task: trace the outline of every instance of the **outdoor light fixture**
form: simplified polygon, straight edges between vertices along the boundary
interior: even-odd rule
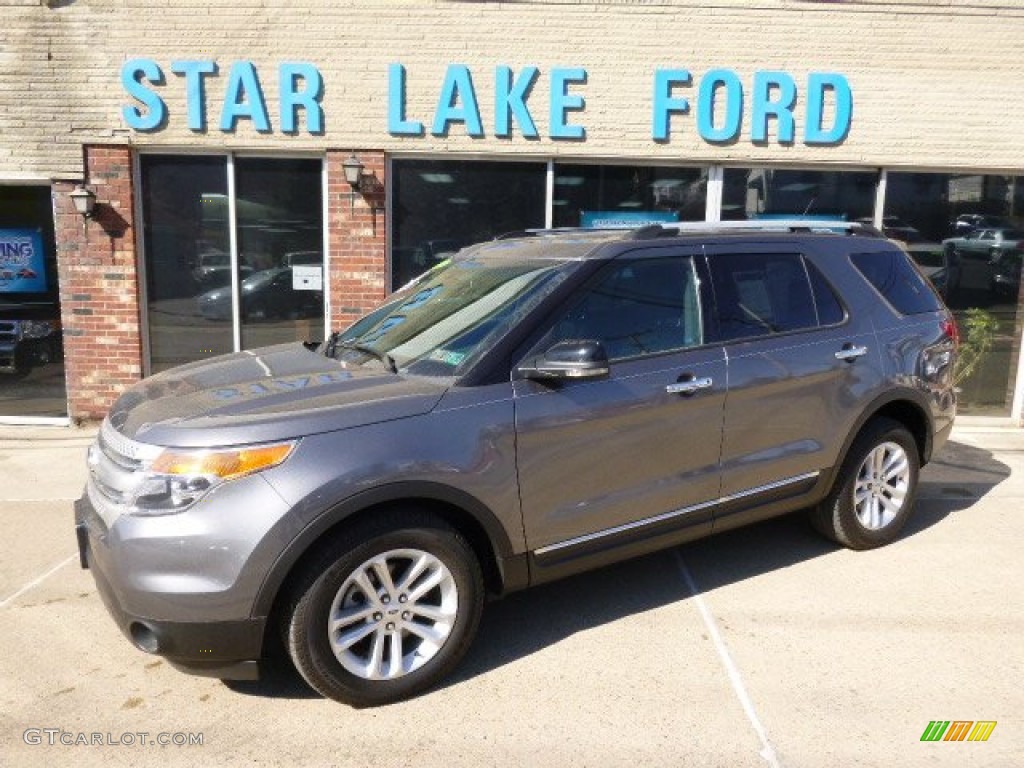
[[[354,153],[342,164],[346,181],[355,191],[360,187],[364,166]]]
[[[83,185],[79,184],[69,195],[77,213],[82,216],[83,226],[83,236],[87,231],[87,221],[93,216],[96,203],[96,196],[94,192]]]
[[[94,192],[82,185],[78,185],[69,195],[74,205],[76,212],[85,219],[92,218],[96,202],[96,196]]]
[[[342,165],[345,178],[351,189],[349,196],[350,202],[350,214],[354,209],[354,200],[357,192],[361,192],[362,180],[364,165],[353,152],[350,156]]]
[[[378,212],[383,210],[382,199],[383,201],[384,188],[373,171],[365,172],[365,166],[353,151],[348,158],[342,164],[344,178],[351,188],[349,195],[350,203],[350,213],[354,213],[354,201],[357,194],[362,195],[369,205],[374,220],[373,227],[376,232],[376,216]]]

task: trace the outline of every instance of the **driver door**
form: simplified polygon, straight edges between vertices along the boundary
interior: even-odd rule
[[[711,530],[712,505],[720,493],[719,461],[726,385],[726,361],[721,346],[705,347],[698,256],[659,248],[614,259],[551,326],[525,359],[542,353],[560,340],[600,340],[609,358],[609,375],[599,379],[545,381],[518,379],[514,383],[519,482],[527,546],[534,552],[535,579],[575,571],[615,549],[614,559],[626,549],[632,554],[707,534]]]

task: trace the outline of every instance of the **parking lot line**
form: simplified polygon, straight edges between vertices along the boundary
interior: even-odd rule
[[[781,768],[778,758],[758,717],[752,701],[743,682],[742,677],[718,629],[717,623],[707,606],[692,574],[680,552],[675,551],[682,575],[691,593],[693,601],[700,613],[722,663],[725,668],[734,691],[741,705],[762,745],[760,756],[773,768]]]
[[[0,608],[5,607],[22,595],[43,582],[50,576],[69,563],[79,558],[79,556],[77,553],[70,556],[53,567],[41,575],[24,585],[14,593],[0,602]]]

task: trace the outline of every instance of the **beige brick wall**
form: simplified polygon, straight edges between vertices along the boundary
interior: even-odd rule
[[[610,158],[623,157],[702,164],[716,162],[878,166],[1020,172],[1024,165],[1024,0],[913,2],[770,0],[551,2],[433,2],[406,0],[310,2],[303,0],[177,0],[169,4],[127,0],[78,0],[74,3],[0,0],[0,180],[81,176],[83,144],[128,141],[139,146],[322,151],[352,145],[389,151]],[[837,71],[849,77],[854,97],[853,128],[839,146],[806,147],[798,135],[793,146],[756,146],[749,141],[749,108],[740,140],[728,146],[711,145],[697,137],[693,115],[673,118],[673,140],[660,144],[651,140],[652,73],[658,66],[688,68],[697,79],[713,66],[736,70],[748,91],[755,70],[785,70],[801,84],[809,71]],[[326,127],[322,136],[280,134],[276,66],[286,60],[310,61],[324,74]],[[494,138],[493,93],[494,66],[538,66],[542,73],[528,101],[541,136],[538,140]],[[153,58],[163,68],[168,82],[159,91],[170,109],[167,128],[153,133],[132,132],[123,122],[120,108],[131,101],[120,84],[121,63],[135,57]],[[447,63],[465,63],[474,75],[486,137],[472,139],[458,126],[443,140],[428,133]],[[260,73],[274,131],[259,135],[246,120],[230,135],[217,129],[227,70],[239,59],[253,60]],[[585,142],[548,139],[548,74],[557,65],[587,68],[589,83],[573,89],[587,97],[587,109],[570,120],[588,128]],[[169,72],[172,59],[208,59],[217,61],[222,76],[207,80],[208,130],[197,135],[185,125],[184,79]],[[387,67],[397,61],[407,67],[408,116],[429,124],[423,138],[393,137],[387,133]],[[696,86],[683,93],[696,102]]]

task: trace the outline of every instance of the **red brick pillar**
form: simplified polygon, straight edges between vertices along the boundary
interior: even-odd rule
[[[131,150],[125,146],[89,146],[85,148],[86,185],[96,193],[95,216],[84,223],[68,195],[77,182],[61,181],[53,183],[55,228],[70,418],[76,422],[101,419],[121,392],[142,377],[142,330],[140,322],[140,294],[135,241]]]
[[[328,319],[329,330],[338,330],[346,326],[380,302],[386,296],[387,286],[385,192],[386,159],[383,151],[355,150],[355,154],[364,166],[361,191],[352,196],[352,189],[346,181],[342,164],[352,154],[351,150],[335,150],[327,152],[328,195],[329,269],[330,315]]]

